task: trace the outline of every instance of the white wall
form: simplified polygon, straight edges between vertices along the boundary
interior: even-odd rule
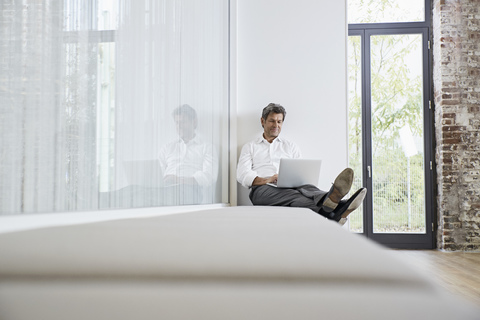
[[[323,160],[319,188],[328,189],[336,176],[347,164],[347,118],[346,45],[347,29],[345,0],[239,0],[237,6],[237,129],[238,156],[243,145],[263,132],[260,124],[261,110],[270,102],[280,103],[286,108],[287,114],[281,135],[297,143],[302,151],[304,158],[319,158]],[[238,185],[238,205],[249,205],[248,190]]]

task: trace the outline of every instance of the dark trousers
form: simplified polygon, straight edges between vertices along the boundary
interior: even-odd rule
[[[251,201],[254,205],[273,206],[284,206],[308,208],[320,214],[324,215],[326,214],[322,209],[323,200],[328,192],[327,191],[323,191],[312,185],[306,185],[295,188],[278,188],[267,185],[260,186],[253,186],[250,192],[249,197]]]

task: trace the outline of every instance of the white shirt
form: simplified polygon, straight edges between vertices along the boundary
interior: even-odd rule
[[[301,153],[298,147],[291,141],[278,137],[270,143],[262,136],[244,145],[239,158],[237,169],[237,181],[245,187],[249,189],[252,185],[254,180],[257,176],[262,178],[269,177],[277,173],[278,173],[280,158],[301,158]]]
[[[197,136],[186,144],[181,138],[169,143],[162,148],[159,154],[159,159],[163,170],[164,176],[171,175],[175,175],[181,177],[193,177],[200,186],[209,186],[216,182],[218,173],[218,158],[212,145],[204,142]]]

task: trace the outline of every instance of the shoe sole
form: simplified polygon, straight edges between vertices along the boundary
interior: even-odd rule
[[[333,185],[333,189],[324,202],[323,205],[331,209],[335,209],[340,201],[350,191],[353,181],[354,173],[351,168],[346,168],[339,174],[335,180]]]
[[[367,193],[367,189],[365,188],[363,188],[363,189],[356,197],[349,206],[346,211],[342,214],[341,218],[347,218],[349,214],[358,208],[362,203]]]

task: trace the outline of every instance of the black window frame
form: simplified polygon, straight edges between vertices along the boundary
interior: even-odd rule
[[[408,22],[362,23],[348,24],[348,36],[360,36],[361,46],[362,116],[362,151],[363,185],[372,191],[372,182],[367,167],[372,167],[372,156],[370,151],[372,146],[371,133],[371,89],[370,82],[371,78],[370,69],[370,36],[388,34],[422,34],[423,40],[423,77],[424,129],[424,158],[426,234],[373,233],[373,207],[372,198],[367,195],[363,208],[363,235],[388,247],[404,249],[432,249],[436,247],[436,207],[435,195],[436,193],[435,158],[434,119],[433,115],[434,105],[432,100],[433,90],[432,52],[431,48],[432,38],[432,0],[424,0],[425,10],[425,21]]]

